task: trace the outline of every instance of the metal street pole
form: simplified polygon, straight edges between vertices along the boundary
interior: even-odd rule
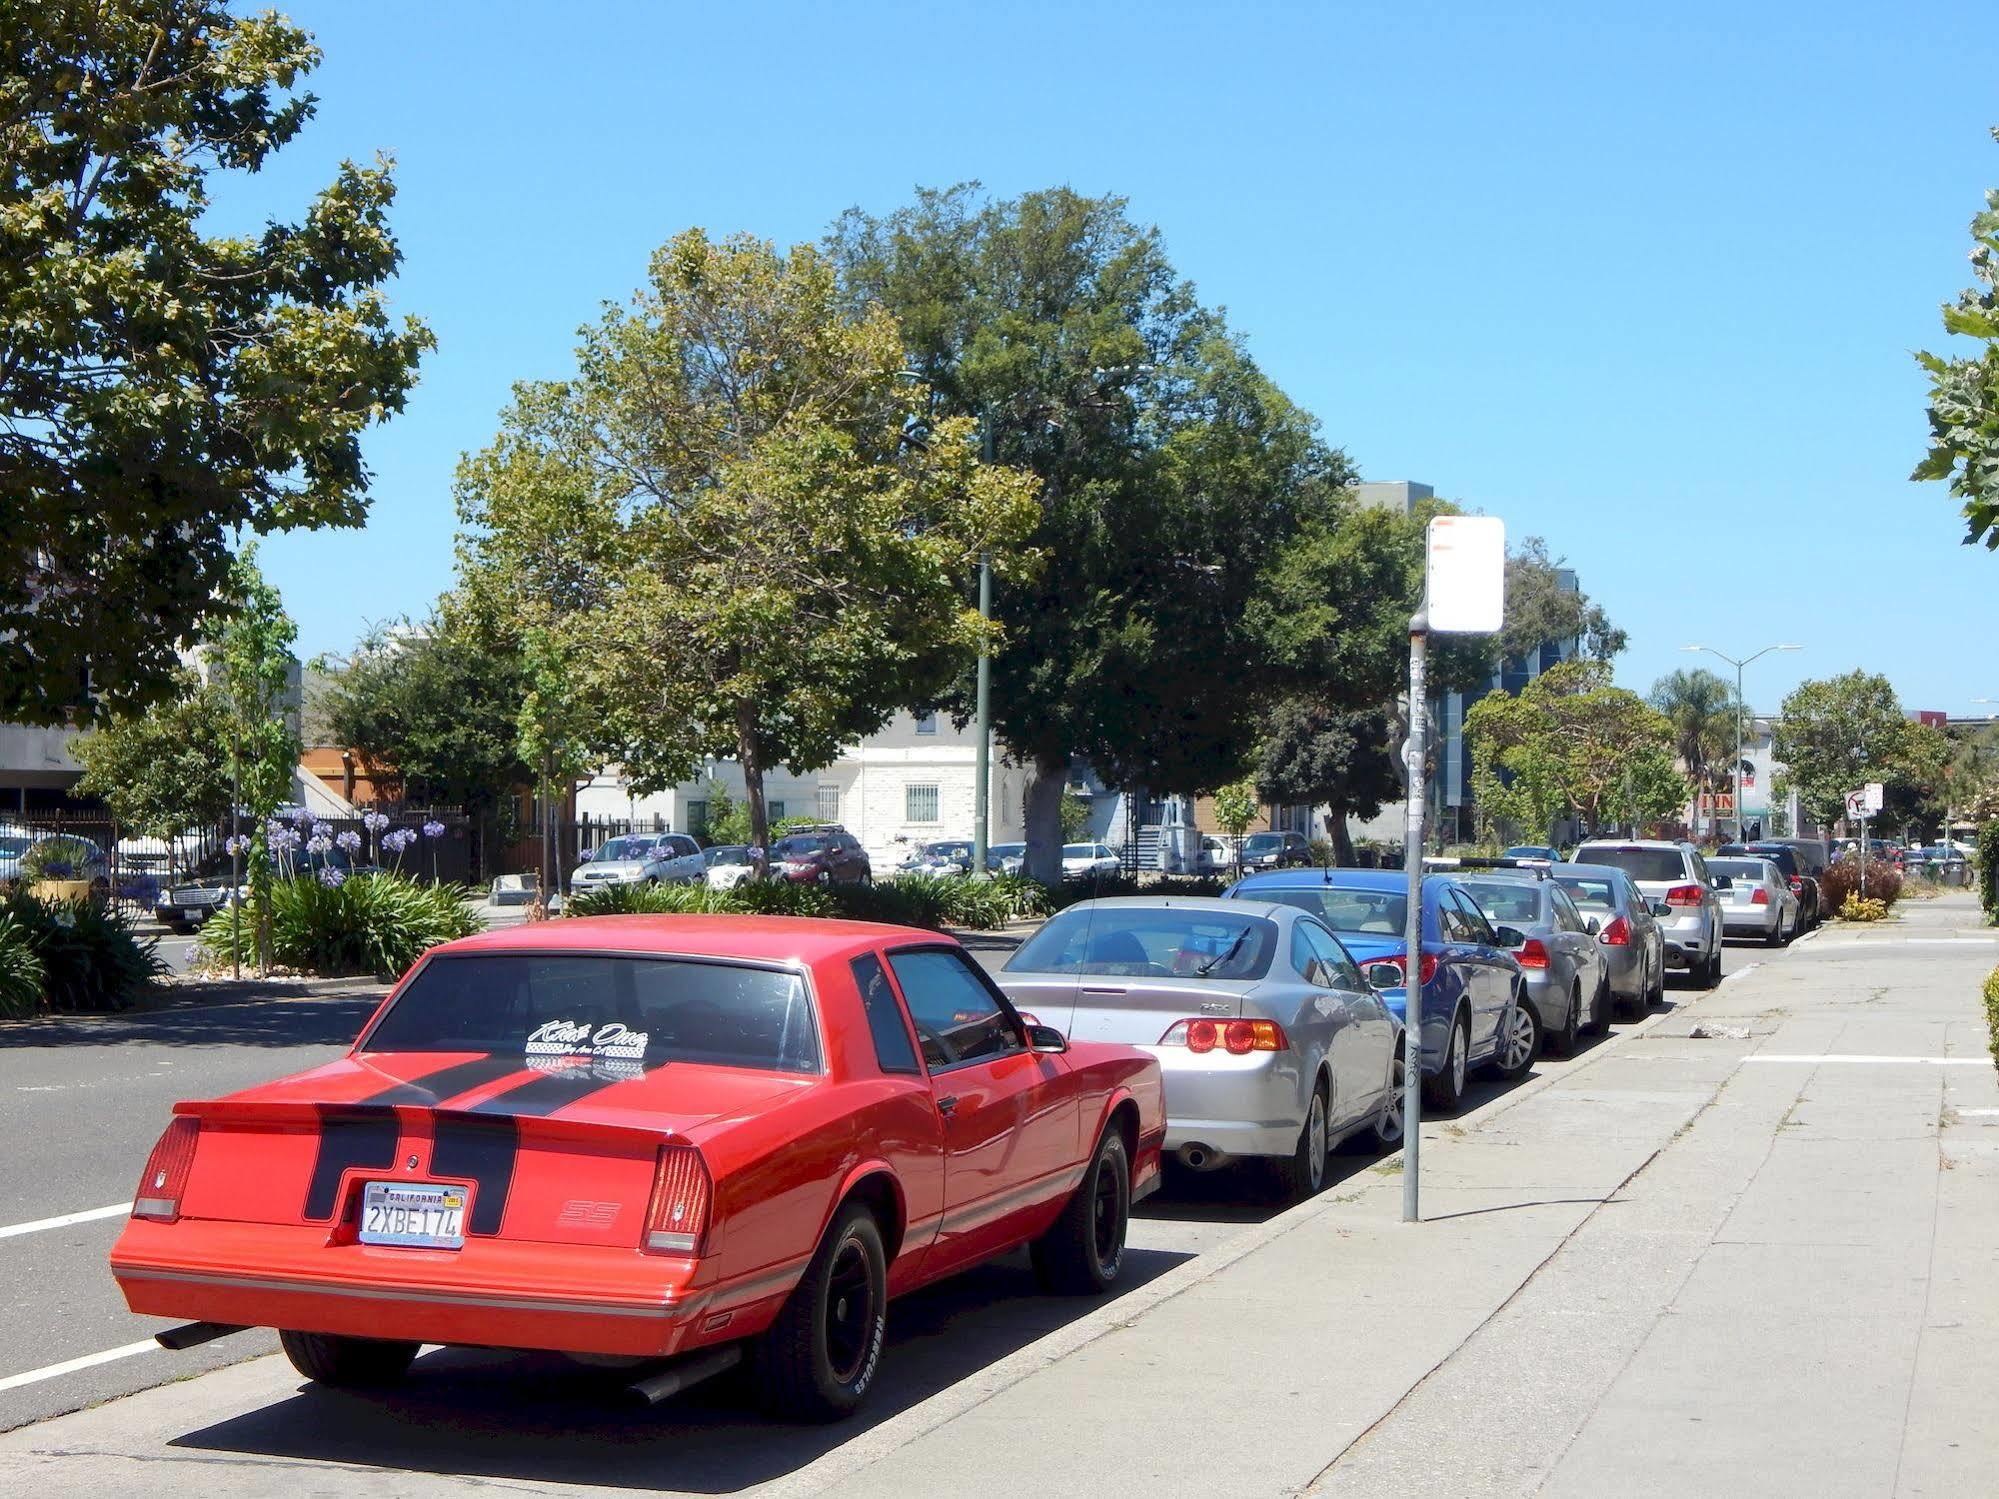
[[[978,605],[981,633],[976,671],[975,706],[975,800],[971,875],[977,880],[988,876],[989,836],[989,798],[991,745],[990,688],[991,662],[989,632],[992,616],[992,576],[990,551],[980,552]],[[994,442],[990,423],[982,412],[980,421],[981,459],[990,465],[994,460]]]
[[[1423,1033],[1422,1011],[1423,851],[1426,808],[1426,656],[1429,631],[1427,570],[1423,608],[1410,620],[1410,662],[1407,813],[1405,840],[1405,869],[1408,886],[1404,966],[1405,1008],[1403,1124],[1403,1222],[1420,1222],[1419,1175]]]
[[[232,966],[232,978],[238,982],[241,978],[240,944],[243,933],[244,910],[240,895],[242,884],[241,872],[240,811],[240,721],[232,721],[231,768],[231,808],[229,827],[231,862],[231,883],[229,895]],[[233,718],[235,701],[232,691],[231,704]]]
[[[1801,646],[1790,643],[1781,643],[1766,647],[1745,658],[1738,659],[1700,643],[1681,647],[1682,652],[1705,652],[1714,655],[1736,668],[1738,692],[1733,706],[1736,725],[1736,753],[1733,779],[1734,793],[1734,818],[1736,841],[1743,842],[1744,828],[1742,800],[1743,700],[1743,673],[1745,667],[1765,654],[1799,650]]]

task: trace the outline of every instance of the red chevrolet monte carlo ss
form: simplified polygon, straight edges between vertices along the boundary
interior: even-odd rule
[[[333,1384],[383,1383],[402,1376],[421,1344],[466,1344],[670,1360],[652,1390],[672,1390],[750,1353],[768,1405],[788,1417],[835,1419],[861,1403],[879,1366],[888,1299],[1027,1243],[1043,1282],[1058,1292],[1101,1293],[1118,1278],[1130,1204],[1157,1185],[1164,1124],[1158,1062],[1124,1046],[1071,1043],[1023,1018],[949,938],[888,926],[776,918],[698,916],[577,919],[486,934],[433,949],[398,985],[342,1060],[219,1100],[182,1102],[150,1158],[110,1264],[133,1312],[192,1320],[161,1340],[176,1347],[248,1326],[274,1326],[300,1373]]]

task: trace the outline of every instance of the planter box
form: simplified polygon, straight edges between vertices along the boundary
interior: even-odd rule
[[[85,901],[91,898],[93,884],[88,880],[44,880],[33,881],[30,885],[30,894],[39,900],[49,903],[73,901]]]

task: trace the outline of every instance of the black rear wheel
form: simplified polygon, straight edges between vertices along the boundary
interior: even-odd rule
[[[1297,1201],[1317,1194],[1325,1184],[1327,1159],[1330,1144],[1326,1087],[1321,1078],[1314,1088],[1292,1157],[1275,1159],[1280,1193],[1285,1201]]]
[[[1101,1294],[1112,1286],[1119,1275],[1128,1230],[1130,1206],[1130,1171],[1128,1154],[1121,1131],[1114,1124],[1105,1130],[1090,1164],[1055,1224],[1031,1246],[1031,1258],[1042,1285],[1052,1293],[1074,1295]]]
[[[1496,1074],[1503,1080],[1511,1081],[1524,1075],[1540,1052],[1542,1041],[1542,1030],[1538,1015],[1525,993],[1517,993],[1502,1036]]]
[[[1433,1111],[1441,1115],[1455,1115],[1462,1106],[1467,1073],[1470,1041],[1469,1018],[1461,1011],[1455,1019],[1447,1041],[1443,1064],[1437,1074],[1425,1077],[1423,1085],[1424,1102]]]
[[[1580,987],[1572,985],[1561,1026],[1557,1028],[1552,1027],[1547,1030],[1547,1049],[1554,1054],[1563,1057],[1571,1056],[1576,1050],[1582,1021]]]
[[[795,1420],[824,1422],[848,1417],[860,1406],[877,1371],[885,1336],[887,1257],[877,1221],[864,1203],[850,1202],[840,1210],[802,1278],[757,1346],[757,1370],[765,1404],[776,1415]]]
[[[398,1383],[406,1374],[420,1346],[417,1342],[391,1341],[281,1329],[279,1335],[282,1349],[299,1374],[316,1382],[338,1388],[378,1388]]]

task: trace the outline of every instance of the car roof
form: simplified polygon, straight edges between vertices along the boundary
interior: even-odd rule
[[[1402,870],[1390,870],[1313,866],[1286,870],[1258,872],[1245,876],[1230,889],[1263,888],[1292,889],[1322,887],[1407,892],[1407,876]],[[1423,877],[1426,891],[1455,885],[1458,881],[1453,874],[1427,873]]]
[[[1520,885],[1524,887],[1539,887],[1547,882],[1541,871],[1509,868],[1475,868],[1455,871],[1453,877],[1464,883],[1481,883],[1489,880]]]
[[[1644,839],[1627,839],[1601,837],[1584,839],[1577,847],[1608,847],[1620,849],[1638,849],[1683,851],[1689,846],[1678,840]]]
[[[1564,876],[1597,878],[1620,876],[1629,879],[1628,874],[1617,866],[1582,863],[1559,863],[1552,866],[1551,876],[1560,881]]]
[[[1283,903],[1217,896],[1140,895],[1112,897],[1076,902],[1065,908],[1064,914],[1081,909],[1202,909],[1234,915],[1250,914],[1275,919],[1302,914],[1296,908]]]
[[[932,931],[883,924],[802,917],[723,914],[572,917],[488,931],[431,949],[434,954],[517,952],[621,952],[807,963],[857,954],[885,943],[924,942],[954,945],[953,939]]]

